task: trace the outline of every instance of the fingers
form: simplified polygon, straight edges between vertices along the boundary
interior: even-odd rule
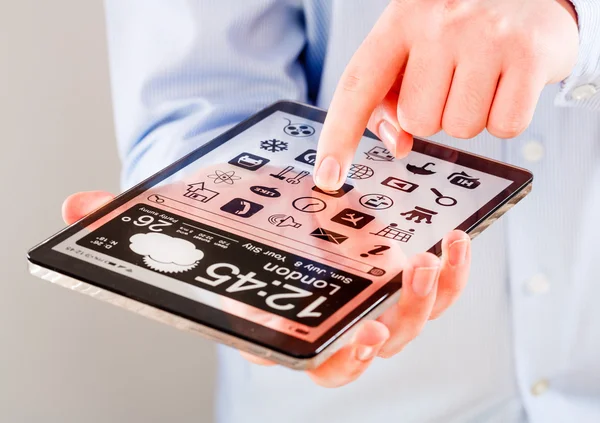
[[[393,85],[400,70],[406,60],[408,50],[401,34],[398,34],[398,2],[392,2],[384,12],[370,33],[351,59],[335,91],[320,138],[315,168],[315,183],[323,190],[336,190],[342,185],[361,137],[374,110],[382,101]],[[395,37],[389,37],[390,33],[396,33]]]
[[[377,319],[389,328],[391,337],[382,348],[379,356],[389,357],[399,352],[419,334],[428,320],[436,300],[437,287],[440,270],[440,259],[434,255],[429,253],[422,253],[411,258],[408,266],[404,269],[402,277],[403,285],[400,300]]]
[[[464,232],[456,230],[448,234],[442,242],[442,260],[430,253],[423,253],[413,257],[403,272],[403,286],[400,301],[375,321],[365,321],[356,334],[353,341],[339,350],[321,366],[307,373],[318,384],[324,387],[338,387],[356,380],[368,367],[375,356],[390,357],[400,352],[405,346],[419,335],[428,320],[436,318],[448,308],[459,296],[467,283],[471,259],[470,238]],[[243,356],[253,363],[263,365],[273,365],[271,361],[242,352]]]
[[[440,273],[437,290],[437,295],[434,307],[429,318],[430,320],[438,317],[450,306],[456,301],[464,289],[467,283],[469,275],[471,260],[471,242],[470,238],[466,233],[457,230],[448,234],[442,241],[442,267]]]
[[[404,158],[412,149],[413,143],[413,139],[412,135],[401,129],[398,123],[396,114],[398,99],[398,93],[392,89],[384,99],[375,109],[368,123],[368,129],[379,137],[390,152],[397,158]]]
[[[397,115],[400,126],[406,131],[416,136],[425,137],[433,135],[441,130],[442,116],[451,83],[454,70],[454,63],[452,57],[435,45],[416,47],[411,50],[402,83],[397,108]]]
[[[355,380],[366,370],[371,362],[378,354],[382,346],[389,337],[390,334],[386,326],[376,321],[364,321],[354,337],[353,342],[345,346],[338,351],[324,363],[316,369],[307,371],[312,380],[321,386],[330,388],[342,386]]]
[[[453,137],[466,139],[473,138],[485,129],[498,84],[499,74],[493,71],[496,67],[479,61],[473,62],[463,62],[456,68],[443,115],[442,126],[446,133]]]
[[[67,224],[71,224],[75,222],[113,199],[115,196],[107,192],[99,191],[91,191],[87,192],[81,192],[71,195],[63,202],[62,209],[62,213],[63,219]]]
[[[545,77],[539,76],[531,69],[527,72],[517,68],[510,68],[502,74],[492,106],[487,124],[488,131],[493,135],[499,138],[514,138],[523,132],[529,125],[533,117],[540,94],[546,83]]]

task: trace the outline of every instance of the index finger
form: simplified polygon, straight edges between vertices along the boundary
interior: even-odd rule
[[[367,37],[350,60],[335,90],[319,141],[315,170],[315,182],[322,189],[336,191],[343,183],[355,151],[374,110],[382,101],[395,82],[397,76],[407,59],[409,50],[407,40],[399,34],[400,9],[399,2],[391,2],[385,10]]]

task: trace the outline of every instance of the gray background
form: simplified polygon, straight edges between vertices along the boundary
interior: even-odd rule
[[[46,1],[21,0],[0,5],[0,111],[2,154],[0,172],[3,206],[0,210],[0,220],[3,230],[0,246],[3,275],[0,294],[0,422],[211,422],[214,371],[213,346],[196,336],[178,331],[77,293],[72,292],[27,275],[25,253],[28,248],[62,227],[60,212],[62,200],[71,193],[81,190],[118,190],[119,167],[113,132],[102,2],[67,0]]]

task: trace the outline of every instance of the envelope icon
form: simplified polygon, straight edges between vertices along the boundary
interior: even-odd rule
[[[348,237],[322,228],[318,228],[312,232],[311,235],[319,239],[336,244],[340,244],[349,238]]]

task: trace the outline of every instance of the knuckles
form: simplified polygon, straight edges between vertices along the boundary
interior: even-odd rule
[[[415,136],[420,137],[430,137],[439,132],[439,123],[435,122],[428,118],[420,117],[408,117],[403,119],[401,126],[403,130]]]
[[[525,131],[530,123],[526,115],[523,111],[523,106],[519,104],[516,104],[508,110],[492,112],[488,121],[487,126],[488,132],[497,138],[508,139],[516,137]]]
[[[546,48],[541,40],[541,35],[534,28],[514,28],[510,33],[505,36],[504,43],[507,54],[510,59],[510,63],[515,65],[526,72],[536,70],[540,61],[548,53],[548,49]]]
[[[341,84],[341,89],[345,91],[345,92],[349,92],[353,93],[359,91],[361,87],[362,79],[359,75],[360,75],[360,71],[357,69],[348,69],[347,73],[342,77]]]
[[[513,59],[527,63],[532,63],[550,52],[545,46],[541,32],[535,24],[526,25],[516,18],[509,8],[500,8],[493,3],[461,0],[421,0],[419,1],[396,1],[403,5],[402,13],[397,16],[404,22],[409,22],[413,29],[419,30],[426,26],[428,30],[421,36],[425,39],[443,44],[454,43],[454,48],[469,49],[476,47],[488,54],[496,55],[502,54],[509,60]]]
[[[484,99],[482,93],[483,89],[480,87],[471,87],[467,84],[461,88],[461,92],[457,93],[457,99],[455,104],[449,104],[450,109],[445,110],[442,120],[442,127],[447,134],[453,137],[463,139],[468,139],[473,138],[485,129],[490,103]]]
[[[527,127],[527,123],[524,122],[522,118],[508,118],[500,121],[498,120],[489,120],[487,127],[489,133],[498,138],[505,139],[509,139],[514,138],[524,132]]]
[[[460,139],[471,139],[475,137],[482,132],[486,125],[475,124],[470,121],[460,118],[453,118],[448,121],[444,121],[443,126],[442,124],[443,129],[449,136]]]

